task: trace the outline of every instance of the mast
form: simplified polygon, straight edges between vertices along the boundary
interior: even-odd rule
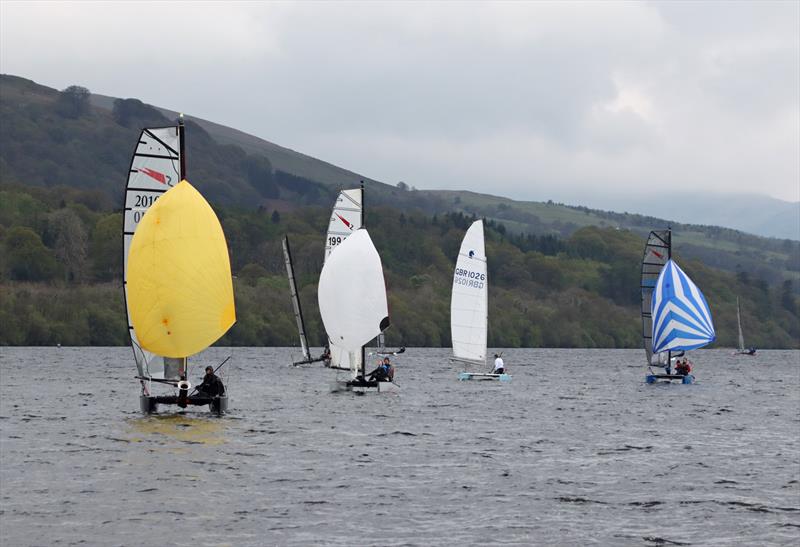
[[[180,180],[185,180],[186,176],[185,138],[185,129],[183,116],[182,112],[179,116],[179,123],[178,127],[180,146]]]
[[[361,198],[361,206],[362,214],[361,212],[362,220],[361,227],[366,229],[366,213],[364,203],[364,182],[362,179],[360,182]],[[365,346],[362,345],[361,350],[361,374],[362,378],[365,378],[365,373],[366,368],[365,359]]]
[[[667,262],[672,259],[671,250],[671,226],[668,226],[667,231],[667,255],[668,259]],[[671,365],[671,350],[668,350],[667,367],[667,371],[672,374]]]

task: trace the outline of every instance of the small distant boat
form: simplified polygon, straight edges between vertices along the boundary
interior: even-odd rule
[[[650,231],[642,262],[642,274],[641,279],[643,340],[649,367],[656,366],[664,367],[664,373],[655,373],[651,371],[646,376],[646,383],[678,381],[685,384],[692,384],[695,378],[692,374],[678,372],[676,360],[687,351],[700,348],[714,341],[716,337],[709,307],[701,291],[671,258],[671,230],[662,231]]]
[[[733,354],[738,355],[747,355],[751,356],[756,354],[756,348],[752,347],[746,348],[744,342],[741,320],[741,315],[739,299],[737,296],[737,313],[738,335],[738,350]]]
[[[459,380],[486,380],[511,381],[510,374],[493,374],[486,371],[488,315],[488,292],[487,259],[485,253],[483,222],[480,218],[474,222],[467,231],[462,241],[454,273],[451,297],[451,334],[453,355],[449,360],[462,364],[464,369],[458,375]]]
[[[147,128],[141,132],[132,160],[126,190],[124,221],[124,291],[130,336],[141,387],[140,404],[142,412],[156,412],[159,404],[177,405],[183,408],[189,405],[208,405],[215,413],[224,413],[228,405],[227,394],[211,397],[190,393],[188,357],[202,351],[219,339],[236,322],[231,272],[227,246],[219,220],[205,199],[185,179],[184,127],[181,122],[177,127]],[[176,389],[169,395],[153,395],[154,385]]]
[[[380,257],[366,229],[363,226],[337,245],[324,264],[319,280],[318,295],[320,313],[326,331],[331,341],[348,358],[338,361],[341,369],[347,364],[351,373],[349,379],[337,383],[339,389],[357,392],[375,391],[379,392],[396,391],[398,387],[391,381],[371,381],[366,378],[365,361],[365,345],[386,330],[390,324],[385,282]]]

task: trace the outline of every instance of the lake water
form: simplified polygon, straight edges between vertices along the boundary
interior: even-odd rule
[[[3,546],[112,545],[244,546],[259,545],[794,545],[800,542],[800,351],[759,351],[756,357],[733,357],[726,349],[694,352],[696,385],[645,385],[642,350],[505,350],[504,357],[514,380],[510,383],[458,382],[446,349],[411,349],[395,359],[400,394],[331,393],[333,370],[287,367],[295,353],[286,348],[213,348],[198,358],[191,379],[197,384],[203,367],[233,355],[226,378],[231,398],[230,414],[216,419],[200,407],[148,417],[140,415],[132,355],[128,348],[0,348],[0,542]]]

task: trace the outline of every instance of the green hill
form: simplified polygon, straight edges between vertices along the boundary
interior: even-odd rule
[[[468,218],[480,216],[487,218],[492,282],[490,342],[495,345],[637,347],[638,343],[638,264],[647,231],[670,224],[662,219],[540,202],[524,202],[469,192],[423,191],[366,180],[371,231],[385,262],[394,322],[390,339],[410,345],[449,344],[449,289],[453,261]],[[172,114],[132,99],[93,98],[87,90],[75,87],[60,92],[14,76],[0,76],[0,268],[0,344],[73,343],[124,344],[124,316],[118,284],[121,272],[119,211],[131,152],[141,127],[173,124]],[[357,185],[358,175],[223,126],[187,116],[188,177],[221,214],[233,257],[240,320],[226,341],[244,344],[294,344],[294,336],[278,238],[283,232],[291,235],[303,281],[303,299],[315,310],[314,288],[321,263],[323,233],[338,188]],[[796,304],[800,255],[799,242],[758,237],[723,228],[673,223],[675,252],[708,296],[720,331],[720,345],[733,345],[732,309],[737,294],[742,298],[749,341],[763,347],[798,347]],[[319,318],[311,317],[312,328],[320,335]]]

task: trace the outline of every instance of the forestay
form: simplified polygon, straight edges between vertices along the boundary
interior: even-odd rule
[[[144,350],[141,346],[131,323],[127,292],[128,262],[131,241],[139,223],[146,212],[161,195],[180,181],[182,177],[180,168],[181,132],[179,126],[158,128],[147,128],[141,132],[131,161],[125,195],[123,238],[124,277],[127,323],[139,375],[162,379],[166,377],[178,379],[178,366],[168,360],[166,374],[164,358]]]
[[[671,258],[671,230],[651,231],[644,252],[641,268],[641,310],[643,343],[646,354],[648,364],[659,364],[657,356],[654,360],[652,348],[652,317],[651,312],[652,294],[659,275],[667,261]]]
[[[223,231],[216,215],[204,198],[185,179],[157,200],[140,222],[131,242],[128,266],[128,305],[131,321],[141,346],[150,352],[174,358],[184,358],[204,350],[222,336],[235,323],[235,313],[231,272],[228,251]]]
[[[477,220],[470,226],[461,244],[454,274],[451,299],[451,334],[454,359],[485,364],[487,347],[488,301],[487,261],[485,253],[483,224],[482,220]]]
[[[319,280],[318,293],[319,309],[324,326],[332,342],[347,353],[351,371],[355,374],[360,366],[361,348],[389,326],[388,308],[384,276],[380,258],[366,229],[360,229],[340,244],[324,264]]]
[[[363,212],[363,188],[342,190],[337,197],[333,207],[326,237],[324,261],[327,261],[334,249],[362,226]],[[351,357],[347,351],[337,345],[329,335],[330,367],[334,368],[351,369],[350,361]],[[360,352],[357,357],[360,367]]]
[[[651,309],[653,324],[653,352],[658,353],[670,350],[690,350],[702,347],[715,340],[715,332],[709,307],[701,291],[673,260],[669,260],[662,270],[658,278],[653,292]]]

